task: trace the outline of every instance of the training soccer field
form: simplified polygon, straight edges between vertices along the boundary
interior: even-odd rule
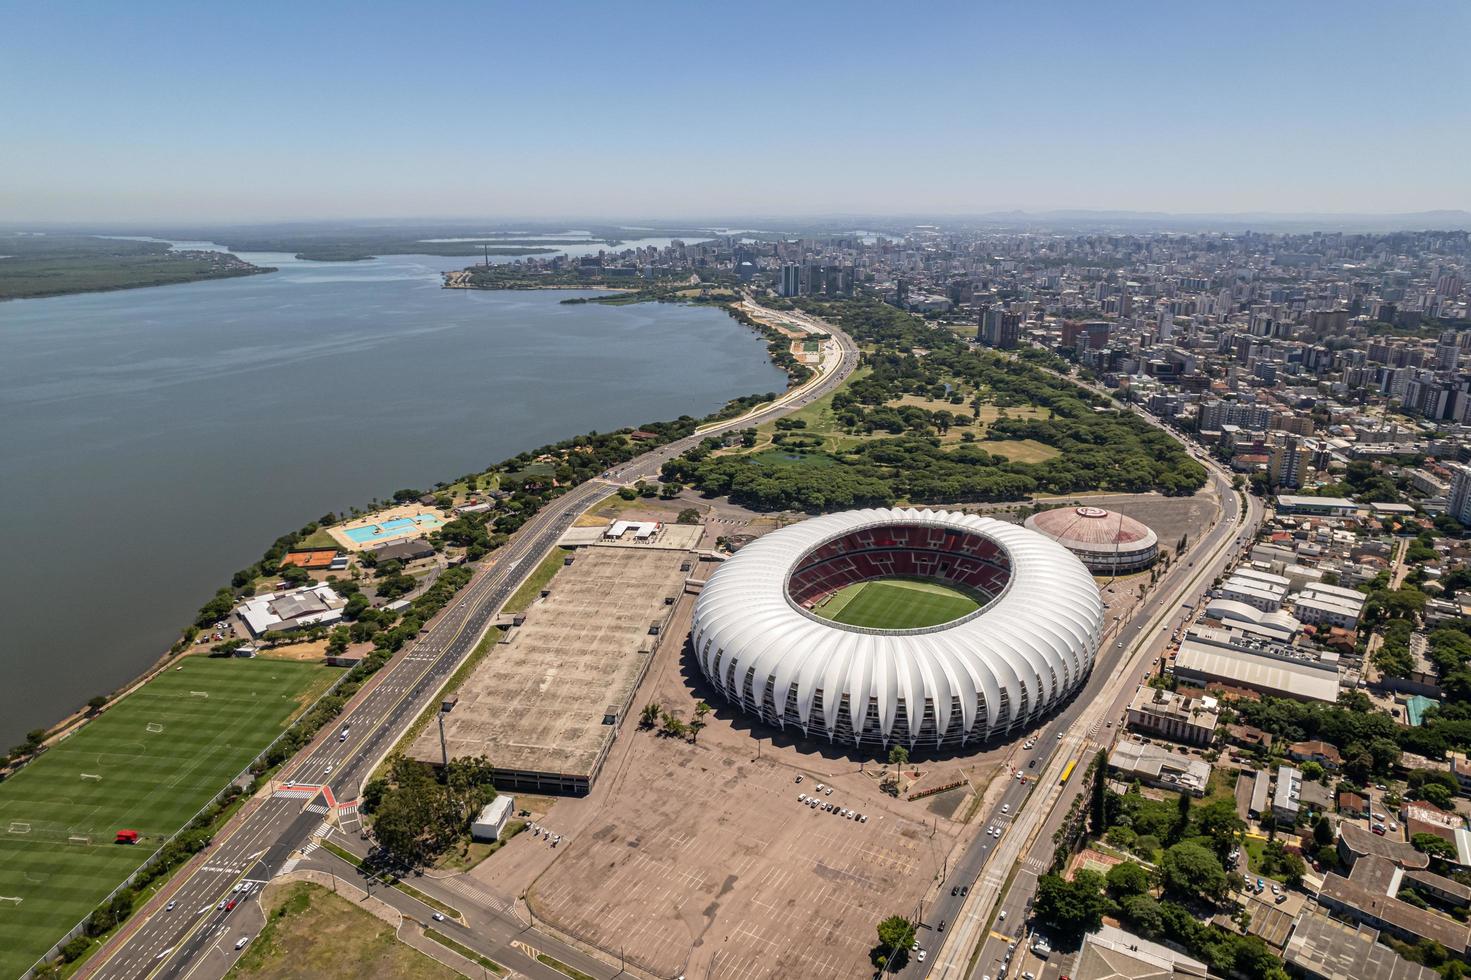
[[[189,656],[125,698],[0,785],[0,978],[19,976],[233,778],[274,739],[300,707],[317,696],[338,672],[315,664],[257,659],[217,659]],[[135,829],[142,837],[136,847],[112,843],[118,829]]]
[[[838,591],[813,610],[819,615],[839,623],[877,629],[911,629],[938,625],[963,616],[978,608],[980,604],[976,598],[952,587],[928,580],[888,578],[856,583]]]

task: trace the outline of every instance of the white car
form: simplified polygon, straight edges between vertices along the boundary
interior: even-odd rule
[[[917,955],[918,962],[924,962],[927,955],[927,951],[923,949],[920,949]]]
[[[242,936],[237,941],[234,947],[237,951],[242,949],[249,941],[250,937],[248,936]]]
[[[1003,921],[1007,918],[1007,913],[1005,910],[1001,910],[998,914],[998,920]]]
[[[1009,808],[1010,810],[1009,804],[1003,804],[1002,809],[1002,814],[1009,814]]]

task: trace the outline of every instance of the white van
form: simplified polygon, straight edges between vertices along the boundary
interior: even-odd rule
[[[246,946],[250,938],[249,936],[241,936],[234,945],[235,950],[240,950]]]

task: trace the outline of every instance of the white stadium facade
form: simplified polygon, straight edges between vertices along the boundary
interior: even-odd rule
[[[871,508],[819,517],[770,533],[742,549],[711,575],[695,605],[692,644],[703,675],[727,700],[771,725],[866,749],[902,744],[912,749],[952,749],[1024,728],[1079,690],[1091,670],[1104,622],[1104,607],[1092,576],[1075,556],[1044,535],[994,519],[943,511]],[[919,578],[953,585],[981,598],[980,608],[947,622],[918,629],[876,629],[839,623],[817,615],[811,608],[853,583],[886,578]]]

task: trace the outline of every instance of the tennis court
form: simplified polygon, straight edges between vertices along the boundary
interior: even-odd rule
[[[818,615],[839,623],[876,629],[912,629],[938,625],[966,615],[980,606],[978,599],[947,585],[927,580],[896,578],[887,578],[856,583],[836,592],[812,610]]]
[[[189,656],[151,681],[0,784],[0,898],[0,961],[0,977],[18,976],[250,762],[338,673],[317,664]],[[141,838],[137,846],[113,844],[117,830],[136,829]]]

